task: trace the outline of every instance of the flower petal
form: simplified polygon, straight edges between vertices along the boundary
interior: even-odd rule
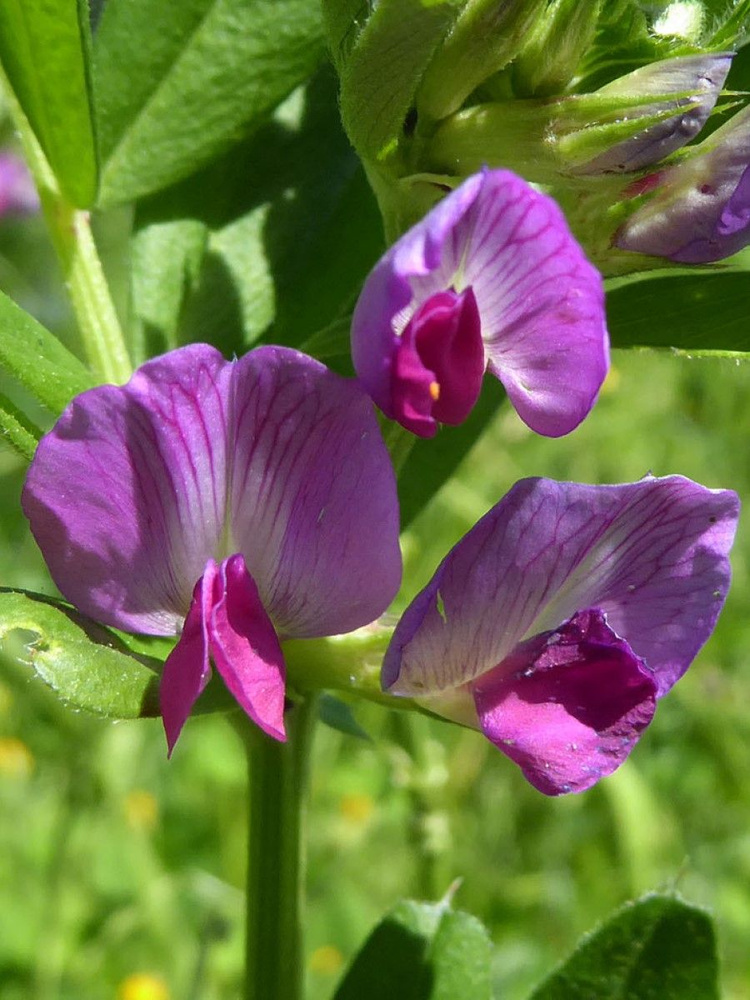
[[[612,486],[591,486],[540,479],[521,480],[449,553],[430,582],[403,614],[384,660],[383,685],[396,693],[423,695],[457,687],[496,667],[522,639],[556,628],[582,608],[599,607],[605,612],[610,626],[656,674],[660,696],[680,677],[710,634],[727,593],[730,575],[728,557],[738,517],[738,497],[731,491],[711,491],[680,476]]]
[[[438,421],[450,425],[458,425],[466,419],[476,403],[480,393],[485,364],[478,311],[472,289],[459,294],[452,291],[439,292],[429,298],[412,317],[404,330],[393,356],[391,414],[402,426],[419,436],[430,437],[436,433]]]
[[[648,64],[620,77],[596,91],[595,95],[628,98],[643,98],[650,94],[656,98],[655,103],[634,108],[626,117],[637,122],[640,117],[674,110],[674,115],[649,126],[633,137],[617,144],[576,169],[576,173],[584,174],[615,171],[634,171],[658,162],[693,139],[701,131],[715,105],[731,66],[733,53],[722,52],[673,57]]]
[[[629,647],[608,626],[601,611],[594,609],[581,612],[552,632],[543,633],[520,645],[504,663],[475,682],[473,691],[482,731],[499,749],[518,764],[532,785],[547,795],[583,791],[620,766],[653,716],[656,700],[655,679]]]
[[[279,740],[286,739],[284,727],[285,671],[283,655],[277,636],[260,600],[256,586],[246,569],[243,557],[237,554],[224,561],[215,580],[212,605],[208,627],[210,650],[215,665],[231,693],[249,717],[267,734]]]
[[[476,297],[489,369],[502,381],[521,418],[537,432],[557,437],[572,430],[590,411],[609,364],[601,276],[586,259],[554,202],[508,171],[496,170],[474,175],[456,189],[388,251],[367,280],[354,314],[352,328],[352,352],[356,372],[378,405],[389,415],[391,360],[400,335],[413,313],[434,294],[451,289],[460,292],[470,287]]]
[[[40,444],[29,471],[22,498],[23,508],[57,587],[85,613],[102,622],[142,633],[169,634],[178,632],[190,604],[193,589],[223,532],[226,482],[226,405],[231,367],[213,347],[195,344],[144,364],[124,387],[102,385],[75,398]]]
[[[364,387],[381,410],[391,416],[391,362],[402,330],[421,304],[434,293],[449,289],[453,283],[452,279],[443,281],[441,263],[446,242],[451,240],[455,228],[473,205],[484,182],[483,174],[476,174],[468,179],[444,199],[418,224],[401,237],[384,255],[367,278],[354,310],[351,332],[351,345],[354,367]],[[422,296],[415,300],[411,281],[418,276],[424,276],[428,288]]]
[[[657,175],[647,189],[654,192],[651,198],[628,218],[616,235],[615,244],[622,249],[663,257],[683,263],[708,263],[723,259],[737,252],[750,243],[750,108],[744,108],[696,148],[694,157],[669,168]]]
[[[462,222],[465,240],[462,281],[474,289],[482,322],[482,333],[490,369],[501,381],[521,419],[540,435],[559,436],[571,431],[588,415],[608,369],[609,359],[602,279],[569,231],[563,214],[555,203],[506,170],[487,172],[484,185],[473,209]]]
[[[310,637],[349,631],[373,620],[387,607],[399,587],[402,563],[398,543],[398,509],[394,473],[369,399],[356,382],[339,377],[314,360],[287,348],[264,347],[251,352],[234,365],[231,426],[235,429],[232,454],[233,472],[230,497],[233,552],[242,552],[268,614],[281,637]]]
[[[206,625],[209,617],[218,570],[217,564],[211,559],[207,564],[203,575],[196,585],[188,614],[179,640],[165,662],[160,685],[160,706],[170,755],[195,702],[205,687],[210,677],[209,642]]]

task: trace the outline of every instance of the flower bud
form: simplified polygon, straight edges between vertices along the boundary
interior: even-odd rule
[[[750,243],[750,108],[746,108],[697,147],[697,155],[640,182],[633,193],[643,195],[646,203],[632,214],[621,227],[615,239],[615,245],[620,248],[684,263],[709,263],[732,255]]]
[[[730,67],[731,53],[711,53],[664,60],[637,70],[590,94],[571,95],[555,99],[496,102],[476,106],[451,117],[437,131],[426,153],[431,170],[469,173],[484,164],[507,166],[536,183],[559,184],[566,175],[594,175],[635,171],[661,160],[691,140],[700,131],[714,107]]]

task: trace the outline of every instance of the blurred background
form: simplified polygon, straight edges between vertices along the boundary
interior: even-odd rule
[[[485,922],[496,945],[496,997],[519,1000],[591,929],[624,901],[652,889],[675,890],[717,917],[726,1000],[750,997],[750,694],[747,531],[741,528],[734,554],[735,583],[716,633],[684,679],[662,703],[649,731],[621,770],[585,795],[548,800],[527,785],[516,768],[476,733],[358,703],[352,707],[369,740],[320,727],[314,748],[308,835],[307,971],[310,1000],[327,1000],[357,947],[384,912],[403,896],[437,900],[460,878],[455,904]],[[158,720],[113,723],[69,711],[35,678],[19,646],[0,658],[0,998],[6,1000],[234,1000],[241,980],[245,832],[243,750],[229,723],[218,715],[191,720],[170,763]],[[679,472],[712,487],[731,487],[750,498],[750,369],[728,361],[679,359],[665,353],[615,352],[612,372],[592,416],[571,436],[554,442],[534,436],[504,407],[458,472],[404,536],[406,571],[402,605],[425,583],[448,548],[521,476],[538,474],[587,482],[611,482]],[[0,221],[0,287],[75,348],[72,325],[43,223],[34,215],[6,214]],[[54,593],[17,503],[25,469],[9,449],[0,448],[0,583]]]

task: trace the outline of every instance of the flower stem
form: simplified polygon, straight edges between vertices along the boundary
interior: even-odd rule
[[[3,90],[16,126],[26,162],[36,185],[45,219],[60,263],[69,297],[77,320],[86,357],[92,370],[104,381],[118,383],[126,382],[132,373],[132,367],[121,328],[91,230],[89,212],[72,206],[64,195],[25,114],[0,70],[0,86]]]
[[[242,717],[242,727],[249,765],[249,813],[246,917],[246,978],[244,1000],[301,1000],[304,974],[301,911],[304,871],[304,817],[309,757],[317,708],[315,698],[294,704],[285,717],[288,739],[286,744],[276,742]]]

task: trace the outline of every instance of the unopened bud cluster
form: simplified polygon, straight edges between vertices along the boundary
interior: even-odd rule
[[[722,259],[750,243],[750,117],[737,108],[743,97],[723,91],[736,46],[742,41],[745,20],[750,30],[750,2],[736,0],[721,23],[707,16],[701,2],[685,0],[663,5],[657,15],[646,13],[656,5],[579,0],[325,0],[330,47],[341,79],[341,114],[379,200],[389,239],[397,237],[450,189],[483,166],[509,168],[552,194],[561,204],[591,259],[606,273],[614,274],[667,265],[671,261],[704,263]],[[733,114],[720,129],[712,131],[709,118]]]

